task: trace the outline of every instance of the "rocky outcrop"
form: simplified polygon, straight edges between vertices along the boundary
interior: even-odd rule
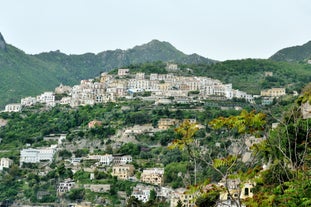
[[[311,118],[311,106],[309,102],[307,100],[307,102],[302,104],[301,106],[301,110],[303,118],[303,119],[307,119]]]

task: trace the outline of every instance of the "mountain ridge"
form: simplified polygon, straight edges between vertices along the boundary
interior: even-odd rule
[[[311,59],[311,41],[308,41],[308,42],[302,45],[298,45],[284,48],[278,51],[269,58],[271,60],[277,61],[294,62],[305,62]]]

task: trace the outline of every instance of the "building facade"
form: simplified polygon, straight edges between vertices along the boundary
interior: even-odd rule
[[[13,164],[13,160],[12,160],[8,158],[1,158],[0,161],[0,170],[1,172],[4,168],[8,168]]]
[[[139,179],[143,182],[152,184],[161,186],[162,185],[164,184],[164,168],[150,168],[143,170],[143,171],[141,175],[141,179]]]
[[[285,95],[286,95],[286,91],[285,88],[273,88],[269,89],[263,90],[261,92],[261,96],[274,97],[279,97]]]
[[[112,176],[114,176],[118,177],[118,179],[122,180],[126,180],[130,178],[130,177],[134,175],[134,169],[135,169],[133,165],[126,164],[128,165],[121,165],[113,166],[112,171]]]
[[[54,156],[56,152],[56,147],[54,146],[47,148],[41,148],[37,149],[31,148],[21,150],[20,155],[20,163],[22,166],[22,163],[38,163],[41,161],[52,161]]]
[[[5,112],[20,112],[22,108],[22,105],[18,103],[12,103],[14,104],[9,104],[5,106]]]

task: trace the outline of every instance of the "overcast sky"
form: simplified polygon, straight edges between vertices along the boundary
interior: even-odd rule
[[[205,57],[220,60],[251,58],[268,58],[281,48],[303,44],[311,40],[311,0],[305,0],[26,0],[0,0],[0,31],[5,38],[6,42],[15,46],[29,54],[59,50],[68,54],[82,54],[88,52],[98,53],[106,50],[127,49],[146,43],[154,39],[169,42],[177,48],[187,54],[196,53]]]

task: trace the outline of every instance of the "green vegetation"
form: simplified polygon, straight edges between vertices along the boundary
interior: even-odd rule
[[[226,61],[211,65],[196,65],[190,66],[193,70],[193,74],[198,75],[207,76],[221,81],[224,83],[232,83],[233,88],[252,94],[260,94],[260,90],[273,87],[282,87],[286,88],[288,93],[290,93],[294,90],[299,92],[305,84],[311,81],[311,65],[294,63],[276,62],[269,60],[247,59],[243,60],[238,60]],[[265,72],[273,72],[273,77],[265,76]]]
[[[308,119],[303,119],[301,111],[301,100],[309,100],[310,92],[310,83],[303,91],[302,96],[298,98],[296,103],[288,110],[283,115],[279,122],[278,128],[270,129],[266,126],[266,114],[243,111],[238,116],[220,117],[213,120],[208,124],[215,130],[221,130],[222,134],[226,132],[231,134],[231,139],[235,138],[242,141],[248,136],[253,135],[260,137],[265,136],[265,140],[253,146],[254,160],[246,166],[240,162],[241,158],[241,150],[236,154],[229,154],[222,157],[213,157],[211,151],[208,156],[197,149],[194,135],[198,130],[195,125],[186,121],[175,130],[183,136],[179,139],[176,139],[171,147],[187,152],[191,161],[197,161],[193,163],[205,162],[220,175],[224,184],[222,188],[211,185],[207,189],[206,186],[210,182],[210,178],[201,181],[200,184],[194,183],[190,188],[189,193],[201,191],[201,193],[195,201],[198,206],[214,205],[221,193],[225,193],[236,206],[253,206],[257,207],[266,206],[309,206],[311,202],[310,198],[311,194],[311,186],[309,181],[311,164],[310,159],[311,148],[310,141],[310,130],[311,124]],[[254,183],[253,196],[243,199],[239,195],[244,192],[242,188],[245,183]],[[240,183],[234,192],[228,183],[234,179]],[[260,167],[263,163],[268,165],[267,170]],[[234,196],[237,192],[239,196]]]
[[[296,62],[307,62],[310,58],[311,60],[311,41],[308,42],[300,46],[295,46],[282,49],[269,58],[270,59],[276,61]]]
[[[173,188],[188,187],[189,191],[199,191],[203,193],[195,200],[197,206],[213,206],[224,189],[212,185],[207,189],[202,186],[225,179],[239,178],[243,184],[252,179],[256,184],[254,192],[256,196],[242,201],[249,206],[309,206],[311,202],[310,163],[310,124],[308,119],[302,119],[300,104],[310,102],[311,89],[310,85],[301,90],[301,86],[311,81],[311,65],[248,59],[210,64],[181,65],[177,75],[200,75],[218,79],[226,83],[233,83],[233,88],[256,94],[262,89],[274,87],[285,87],[290,94],[293,90],[302,91],[302,95],[297,99],[289,95],[277,99],[269,106],[256,105],[238,99],[218,101],[214,100],[203,100],[199,102],[183,104],[153,105],[138,98],[131,100],[122,99],[117,103],[97,104],[93,106],[83,106],[73,109],[67,106],[58,105],[48,110],[39,104],[25,109],[19,113],[1,113],[0,118],[7,120],[7,125],[0,128],[0,157],[8,157],[14,161],[13,167],[0,172],[0,200],[13,201],[18,200],[27,203],[55,203],[65,200],[69,202],[88,201],[101,205],[124,206],[125,199],[119,195],[119,191],[130,197],[133,187],[139,182],[133,181],[123,181],[111,176],[111,168],[101,165],[93,174],[82,168],[91,168],[97,165],[95,160],[83,159],[79,167],[72,171],[71,157],[85,157],[91,154],[125,154],[133,156],[133,164],[136,170],[135,177],[139,178],[143,169],[151,167],[163,167],[165,171],[164,177],[166,185]],[[118,61],[112,57],[127,53],[134,59],[130,63],[125,56],[125,62],[131,70],[131,75],[137,72],[152,73],[167,73],[165,63],[158,61],[139,64],[139,59],[134,58],[138,54],[142,56],[146,51],[155,47],[167,56],[171,56],[181,60],[186,57],[169,44],[152,41],[151,43],[128,51],[110,51],[98,54],[72,55],[68,56],[57,51],[33,56],[29,56],[8,44],[0,53],[0,62],[5,68],[0,75],[6,79],[4,84],[11,82],[22,85],[22,76],[29,82],[36,77],[29,69],[34,68],[35,73],[40,75],[39,84],[52,88],[54,82],[73,83],[83,77],[93,76],[100,72],[98,68],[110,69],[124,65],[116,65]],[[67,137],[56,155],[53,163],[43,163],[37,164],[27,163],[19,168],[19,152],[27,145],[34,147],[48,146],[57,142],[44,140],[45,135],[65,133]],[[233,155],[228,150],[233,143],[246,139],[248,135],[265,136],[267,140],[253,146],[252,150],[256,156],[254,162],[248,163],[241,162],[241,154]],[[157,128],[160,118],[171,118],[180,121],[179,127],[172,126],[166,130],[155,130],[151,132],[135,133],[132,127],[138,125]],[[59,197],[56,192],[57,184],[70,178],[77,182],[77,187]],[[132,197],[127,202],[127,206],[168,206],[168,204],[156,199],[154,191],[150,201],[144,204]],[[83,186],[85,184],[111,184],[109,192],[93,192]],[[88,123],[94,120],[101,122],[93,128],[89,128]],[[111,57],[111,62],[96,62],[100,58]],[[269,169],[262,171],[261,167],[263,163],[269,163]],[[271,124],[277,121],[281,124],[277,128],[271,129]],[[160,59],[162,54],[152,55],[152,61]],[[195,96],[199,91],[190,91],[188,96]],[[201,125],[196,125],[185,119],[195,120]],[[273,72],[273,76],[265,76],[264,72]],[[32,88],[24,85],[23,90],[28,91]],[[143,92],[139,95],[150,96],[149,92]],[[236,110],[237,105],[245,110]],[[45,69],[54,73],[43,73]],[[121,142],[120,137],[127,134]],[[38,87],[38,91],[46,89]],[[125,129],[131,132],[126,134]]]

